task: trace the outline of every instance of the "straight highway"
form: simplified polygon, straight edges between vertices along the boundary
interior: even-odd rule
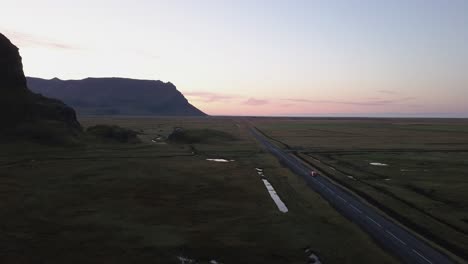
[[[315,176],[311,176],[311,169],[294,157],[282,150],[271,142],[255,128],[250,127],[250,131],[259,142],[279,160],[296,174],[302,177],[312,189],[318,193],[334,207],[339,212],[344,216],[359,226],[384,248],[388,251],[396,256],[402,261],[406,263],[433,264],[437,264],[454,263],[448,257],[409,231],[389,219],[372,207],[363,202],[355,195],[332,182],[327,178],[319,175]]]

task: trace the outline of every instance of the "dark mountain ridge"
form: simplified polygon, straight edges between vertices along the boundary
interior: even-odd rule
[[[33,93],[28,89],[26,79],[23,70],[22,60],[17,47],[10,42],[10,40],[0,33],[0,133],[2,137],[7,139],[18,138],[32,138],[44,141],[62,141],[67,137],[74,137],[81,133],[81,127],[76,118],[76,115],[74,110],[58,100],[47,98],[41,95]]]
[[[149,115],[172,116],[202,116],[207,115],[189,103],[185,97],[177,89],[173,84],[169,82],[165,83],[157,80],[142,80],[122,78],[88,78],[80,80],[62,80],[55,78],[49,80],[31,77],[27,77],[27,83],[31,90],[44,95],[62,100],[76,109],[79,114],[100,115]]]

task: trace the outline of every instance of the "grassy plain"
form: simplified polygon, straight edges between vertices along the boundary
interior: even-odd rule
[[[252,118],[253,122],[266,134],[276,140],[278,145],[297,151],[299,156],[329,176],[371,201],[402,222],[440,244],[467,258],[468,252],[468,119],[381,119],[269,118]],[[376,166],[370,163],[381,163],[386,165]]]
[[[90,139],[83,145],[65,148],[21,143],[2,143],[0,159],[0,263],[180,263],[179,256],[195,259],[200,263],[207,263],[211,260],[226,263],[308,263],[303,248],[308,247],[315,251],[324,263],[396,263],[395,259],[384,252],[363,231],[342,217],[315,193],[310,191],[303,181],[284,168],[269,154],[264,152],[238,120],[226,118],[125,118],[81,117],[84,128],[98,124],[117,125],[140,132],[141,144],[105,143]],[[221,130],[232,135],[236,138],[193,144],[168,144],[165,140],[175,127]],[[256,166],[264,168],[265,174],[290,210],[285,214],[279,212],[255,171]],[[236,161],[227,163],[209,162],[205,158],[224,158]]]

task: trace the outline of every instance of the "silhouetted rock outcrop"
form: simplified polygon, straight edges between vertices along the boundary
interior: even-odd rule
[[[165,83],[161,81],[128,79],[124,78],[88,78],[81,80],[62,80],[55,78],[50,80],[28,77],[27,80],[29,88],[33,91],[44,95],[50,97],[59,99],[72,106],[79,114],[102,115],[149,115],[172,116],[201,116],[205,115],[204,113],[189,103],[185,97],[180,93],[172,83]]]
[[[9,39],[0,33],[0,133],[2,137],[13,138],[32,138],[43,141],[52,142],[62,142],[78,135],[81,131],[81,127],[76,118],[75,111],[58,100],[47,98],[41,95],[35,94],[28,90],[26,79],[23,71],[22,60],[17,47],[10,42]]]

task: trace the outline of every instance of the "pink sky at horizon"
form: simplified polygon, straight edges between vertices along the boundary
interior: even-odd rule
[[[427,116],[468,117],[468,75],[466,71],[468,67],[468,2],[412,1],[339,1],[219,1],[203,0],[196,2],[179,0],[169,1],[136,1],[86,0],[70,3],[54,0],[37,1],[29,0],[4,2],[0,19],[0,31],[12,40],[20,49],[26,75],[41,78],[80,79],[88,77],[120,77],[171,81],[197,107],[210,115],[294,115]]]

